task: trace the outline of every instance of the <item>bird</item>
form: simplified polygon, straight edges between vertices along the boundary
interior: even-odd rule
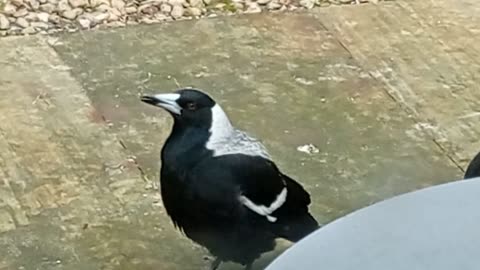
[[[168,93],[141,96],[141,101],[166,110],[173,118],[172,129],[161,150],[160,189],[162,200],[167,213],[175,227],[194,242],[206,248],[214,257],[209,268],[215,270],[224,262],[233,262],[243,265],[246,270],[251,270],[254,262],[263,253],[275,249],[275,240],[282,238],[295,243],[319,228],[319,224],[309,211],[311,200],[310,195],[301,184],[282,172],[273,161],[266,148],[261,142],[244,131],[234,127],[222,107],[208,94],[203,90],[192,88],[181,88]]]
[[[470,162],[464,175],[464,179],[468,179],[480,176],[480,153],[477,153],[474,157]]]

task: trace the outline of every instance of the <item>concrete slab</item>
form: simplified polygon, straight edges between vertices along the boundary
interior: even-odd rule
[[[160,148],[169,131],[171,122],[165,113],[140,103],[137,95],[147,92],[167,92],[177,87],[191,85],[207,90],[222,104],[235,123],[263,140],[282,169],[302,182],[313,195],[312,211],[319,220],[325,223],[361,207],[397,194],[457,178],[462,173],[450,159],[454,154],[444,152],[418,121],[436,116],[435,109],[446,107],[465,112],[463,107],[453,107],[451,99],[441,99],[431,104],[424,104],[429,110],[406,110],[412,103],[393,98],[391,83],[376,75],[377,65],[383,58],[372,56],[372,62],[365,61],[366,46],[353,50],[357,43],[346,44],[344,32],[352,26],[340,23],[344,18],[340,9],[332,8],[312,13],[242,16],[91,32],[60,36],[52,50],[43,38],[0,39],[2,71],[0,78],[0,146],[5,150],[0,153],[3,183],[0,189],[0,269],[199,269],[208,264],[200,259],[206,253],[174,229],[162,208],[157,190]],[[425,81],[410,78],[419,74],[401,73],[403,80],[411,80],[412,88],[428,87],[436,77],[426,77]],[[321,151],[311,155],[296,151],[297,146],[314,143]],[[357,7],[359,13],[375,10],[397,10],[397,4],[378,7]],[[282,248],[255,264],[261,270]],[[468,145],[461,136],[456,144]],[[234,265],[227,265],[224,269],[241,269]],[[357,15],[347,7],[345,14]],[[457,139],[449,133],[445,140]]]
[[[131,153],[137,156],[140,166],[150,179],[157,179],[159,149],[170,129],[170,122],[167,114],[138,102],[138,96],[143,92],[166,92],[177,87],[176,82],[183,86],[190,85],[207,90],[222,103],[237,125],[250,131],[265,142],[282,168],[305,183],[311,192],[317,193],[314,209],[324,222],[357,208],[393,195],[457,176],[458,173],[433,142],[426,138],[415,128],[415,124],[385,92],[382,84],[363,70],[351,56],[322,25],[314,14],[266,15],[259,15],[196,21],[137,28],[119,32],[115,30],[64,36],[56,49],[83,86],[98,112],[113,124],[111,130],[121,138]],[[297,146],[312,143],[321,149],[319,154],[310,156],[297,151]]]
[[[477,44],[480,31],[480,4],[474,0],[440,0],[438,1],[397,1],[378,6],[368,5],[362,7],[362,11],[348,7],[343,8],[319,9],[316,13],[318,17],[369,74],[385,84],[388,93],[413,116],[419,127],[429,134],[458,166],[465,168],[467,164],[480,149],[480,114],[477,109],[480,104],[480,49]]]
[[[71,77],[68,69],[41,38],[13,38],[0,40],[2,71],[0,86],[1,97],[0,106],[0,178],[0,269],[159,269],[178,269],[178,265],[186,264],[185,269],[199,269],[203,262],[196,259],[201,258],[201,250],[187,242],[177,241],[179,237],[164,218],[159,196],[157,192],[145,189],[145,183],[135,164],[131,161],[114,134],[109,133],[106,126],[98,122],[95,111],[81,86]],[[164,233],[165,227],[170,233]]]

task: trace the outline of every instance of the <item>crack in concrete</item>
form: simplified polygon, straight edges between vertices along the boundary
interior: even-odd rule
[[[331,33],[334,39],[350,56],[361,68],[361,70],[367,72],[371,78],[379,83],[382,87],[383,92],[387,94],[392,101],[400,107],[400,109],[408,115],[412,115],[414,117],[406,117],[411,118],[413,123],[417,124],[421,123],[420,118],[417,113],[401,102],[391,93],[386,89],[389,87],[385,82],[386,79],[384,78],[383,74],[377,75],[372,71],[365,69],[364,65],[355,57],[346,44],[345,44],[328,28],[322,23],[320,23],[323,29]],[[462,166],[450,155],[448,150],[443,147],[437,140],[436,138],[427,132],[422,128],[422,133],[434,143],[437,147],[445,156],[449,160],[463,173],[465,172]],[[379,76],[385,79],[383,80],[379,80]]]

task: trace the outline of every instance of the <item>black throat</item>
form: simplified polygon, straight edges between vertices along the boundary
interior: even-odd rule
[[[190,168],[207,155],[212,154],[212,152],[206,148],[206,144],[210,136],[209,128],[204,126],[198,126],[186,125],[179,121],[175,121],[171,133],[167,139],[162,149],[161,157],[162,161],[162,168],[165,167],[173,170],[182,170]]]

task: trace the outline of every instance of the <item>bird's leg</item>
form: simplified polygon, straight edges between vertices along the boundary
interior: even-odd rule
[[[215,258],[211,265],[210,270],[217,270],[220,265],[222,261],[218,257],[216,258]]]

